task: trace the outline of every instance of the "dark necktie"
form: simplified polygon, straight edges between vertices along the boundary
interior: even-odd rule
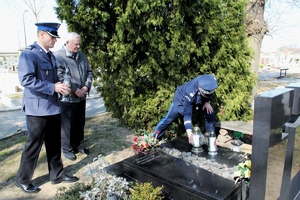
[[[52,65],[51,53],[49,52],[47,52],[47,54]]]

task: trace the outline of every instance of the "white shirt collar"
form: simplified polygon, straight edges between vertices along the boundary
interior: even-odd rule
[[[44,47],[37,42],[37,44],[47,53],[51,51],[49,50],[47,51]]]

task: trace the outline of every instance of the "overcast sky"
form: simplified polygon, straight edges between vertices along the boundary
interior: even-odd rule
[[[27,46],[31,44],[36,40],[36,32],[37,28],[34,24],[36,21],[31,11],[24,12],[27,9],[22,0],[0,0],[0,18],[1,22],[0,41],[0,51],[16,51],[21,47],[25,46],[24,26],[25,24]],[[271,31],[276,30],[275,32],[270,32],[271,36],[265,35],[262,46],[262,51],[274,51],[278,48],[285,45],[300,47],[300,8],[296,9],[287,9],[282,4],[277,5],[275,11],[267,8],[266,13],[271,12],[273,13],[278,12],[284,13],[284,15],[272,15],[275,16],[280,16],[280,21],[274,17],[268,19],[268,22],[272,28],[275,24],[279,24],[276,28]],[[61,23],[56,17],[53,7],[56,5],[55,0],[44,0],[45,4],[39,16],[39,22],[57,22]],[[63,22],[58,32],[61,37],[52,50],[58,49],[63,45],[65,36],[67,32],[67,26]],[[285,9],[281,12],[280,9]],[[23,15],[24,17],[24,24],[23,22]]]

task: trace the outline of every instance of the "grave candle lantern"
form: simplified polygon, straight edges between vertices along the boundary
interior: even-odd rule
[[[64,79],[63,83],[66,84],[71,85],[71,76],[69,67],[67,67],[64,75]],[[63,102],[69,102],[70,98],[69,100],[69,95],[66,95],[64,94],[61,100]]]
[[[197,154],[203,152],[203,147],[202,149],[203,141],[203,134],[201,132],[200,128],[197,126],[193,128],[193,147],[191,151],[193,152],[191,153]]]

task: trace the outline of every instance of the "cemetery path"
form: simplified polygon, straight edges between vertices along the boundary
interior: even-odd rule
[[[0,125],[1,129],[0,134],[0,140],[5,138],[10,137],[19,132],[27,131],[26,130],[25,116],[24,112],[21,112],[21,104],[22,100],[20,100],[20,105],[19,105],[15,107],[8,108],[6,107],[1,109],[1,105],[0,108],[0,119],[1,117]],[[88,118],[102,114],[106,112],[103,99],[97,96],[93,96],[88,98],[87,97],[86,106],[86,118]]]

